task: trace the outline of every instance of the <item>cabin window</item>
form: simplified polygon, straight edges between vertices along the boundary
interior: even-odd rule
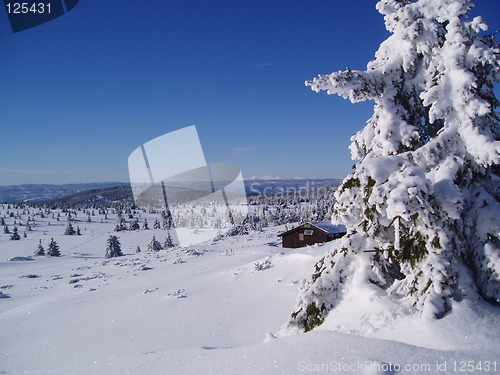
[[[307,236],[312,235],[313,235],[313,230],[311,229],[307,229],[309,230],[304,230],[304,235],[309,235]]]
[[[303,233],[299,233],[299,241],[304,241],[304,234]]]

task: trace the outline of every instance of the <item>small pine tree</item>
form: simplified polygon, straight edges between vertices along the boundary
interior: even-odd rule
[[[71,223],[67,223],[69,224],[67,226],[64,234],[67,235],[75,235],[76,233]]]
[[[21,238],[18,232],[18,228],[14,226],[13,233],[11,236],[11,240],[20,240]]]
[[[117,224],[116,225],[114,231],[118,232],[122,231],[126,231],[128,229],[126,223],[125,219],[122,217],[120,217]]]
[[[45,255],[45,250],[42,244],[41,240],[40,238],[37,250],[35,251],[35,255],[37,256],[41,256]]]
[[[174,247],[173,241],[171,237],[170,233],[168,230],[167,236],[164,243],[164,249],[168,249]]]
[[[139,230],[140,228],[139,222],[137,220],[133,220],[130,222],[129,229],[129,230],[133,231],[134,230]]]
[[[161,246],[160,242],[157,241],[154,235],[153,236],[149,244],[148,245],[148,251],[157,251],[162,250],[162,246]]]
[[[160,227],[161,229],[160,224],[158,220],[155,220],[154,225],[154,229],[160,229]]]
[[[55,242],[53,238],[51,238],[51,240],[49,244],[47,252],[46,251],[47,256],[55,257],[59,257],[61,254],[59,250],[59,247],[56,241]]]
[[[113,236],[111,234],[107,241],[107,245],[105,257],[108,258],[124,256],[121,250],[121,245],[117,236]]]

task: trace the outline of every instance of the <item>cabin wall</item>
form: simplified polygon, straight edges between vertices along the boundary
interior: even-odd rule
[[[282,236],[282,247],[287,248],[297,248],[318,243],[322,243],[330,241],[328,234],[314,227],[310,228],[302,228],[302,227],[286,235]],[[310,235],[306,235],[304,232],[307,230],[311,230],[314,232]]]

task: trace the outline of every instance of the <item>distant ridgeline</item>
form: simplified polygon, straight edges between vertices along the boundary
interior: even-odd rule
[[[110,182],[108,183],[93,183],[71,184],[56,185],[46,184],[33,184],[4,186],[0,186],[0,203],[9,202],[7,203],[22,202],[28,202],[26,201],[36,202],[52,200],[61,198],[79,193],[84,194],[91,191],[95,192],[99,190],[104,190],[107,188],[128,185],[127,183],[115,182]]]
[[[34,184],[30,185],[0,186],[0,203],[32,202],[36,205],[48,205],[54,208],[67,208],[80,206],[109,207],[113,206],[128,207],[134,206],[133,194],[130,185],[126,183],[106,183],[69,184],[61,185],[40,185]],[[330,194],[339,184],[341,180],[337,179],[302,179],[296,178],[292,179],[278,178],[252,178],[244,181],[250,204],[261,201],[266,197],[278,196],[295,196],[305,198],[318,197]]]

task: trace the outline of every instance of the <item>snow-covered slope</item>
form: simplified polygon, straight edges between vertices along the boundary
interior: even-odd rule
[[[247,236],[229,237],[188,247],[150,253],[144,251],[152,235],[162,240],[167,231],[157,230],[113,233],[114,222],[79,223],[83,236],[64,236],[64,224],[48,226],[47,220],[41,221],[27,237],[13,242],[6,234],[0,235],[0,285],[2,294],[0,300],[0,373],[16,374],[290,374],[322,371],[366,374],[455,373],[464,360],[493,369],[493,361],[498,360],[498,309],[470,308],[437,322],[398,319],[372,322],[370,331],[367,324],[355,325],[370,317],[357,314],[360,300],[367,297],[367,303],[377,304],[376,297],[362,290],[358,294],[361,299],[339,309],[338,323],[332,318],[320,330],[305,334],[275,337],[293,310],[301,281],[310,276],[316,262],[332,244],[296,249],[284,249],[279,246],[277,236],[285,227],[273,227]],[[58,243],[62,254],[60,258],[31,257],[40,239],[45,247],[52,236]],[[119,235],[125,257],[104,259],[106,240],[110,234]],[[141,245],[143,252],[135,254],[136,245]],[[469,340],[462,337],[464,333],[475,337]]]

